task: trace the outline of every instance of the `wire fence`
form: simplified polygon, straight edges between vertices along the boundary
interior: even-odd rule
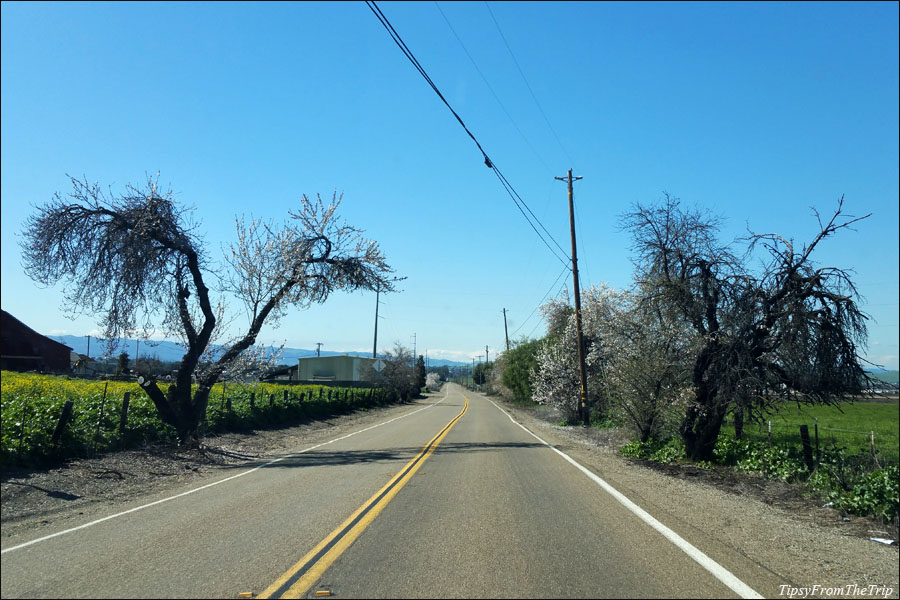
[[[820,426],[815,418],[806,423],[780,423],[769,420],[757,423],[744,423],[742,435],[747,439],[772,445],[785,445],[803,448],[807,445],[817,464],[822,451],[826,449],[842,450],[861,466],[868,466],[871,470],[900,464],[900,436],[884,431],[864,431]],[[734,423],[730,419],[722,430],[734,435]]]

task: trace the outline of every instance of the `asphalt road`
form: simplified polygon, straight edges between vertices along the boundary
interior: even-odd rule
[[[487,398],[450,384],[428,407],[412,409],[402,417],[359,432],[336,432],[334,440],[253,470],[243,467],[219,477],[216,484],[170,500],[172,493],[135,501],[132,512],[25,545],[2,546],[2,597],[207,597],[234,598],[243,593],[264,597],[329,595],[336,597],[555,597],[752,597],[759,580],[745,583],[743,572],[756,573],[756,565],[738,565],[731,556],[728,570],[667,528],[606,488],[598,476],[582,469],[517,424]]]

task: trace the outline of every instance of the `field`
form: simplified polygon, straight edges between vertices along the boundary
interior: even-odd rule
[[[785,405],[777,414],[770,416],[772,442],[800,445],[799,425],[807,425],[811,439],[815,444],[815,425],[817,420],[820,447],[832,445],[846,448],[847,452],[870,455],[873,433],[876,456],[880,463],[898,464],[898,445],[900,441],[900,404],[897,399],[872,401],[864,400],[843,403],[837,406],[807,406],[799,407],[795,404]],[[745,423],[744,434],[752,439],[766,440],[768,436],[768,424]],[[722,431],[733,435],[733,426],[730,422]]]
[[[3,371],[0,375],[2,406],[2,460],[39,462],[73,456],[89,456],[103,451],[154,442],[175,440],[174,430],[160,421],[155,407],[136,382],[108,381],[92,381],[53,376]],[[219,383],[213,389],[201,431],[205,435],[226,431],[293,423],[394,402],[395,398],[383,389],[333,388],[321,386],[293,386],[260,383],[250,384]],[[73,401],[72,417],[54,445],[52,438],[67,400]],[[126,425],[122,427],[121,419],[125,394],[130,393]]]

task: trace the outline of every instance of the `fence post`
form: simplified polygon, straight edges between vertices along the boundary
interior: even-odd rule
[[[814,468],[812,449],[807,425],[800,425],[800,433],[803,452],[804,460],[809,471],[812,472]]]
[[[874,431],[870,431],[870,450],[873,470],[877,468],[877,463],[875,450]]]
[[[108,386],[109,381],[106,381],[105,384],[103,396],[101,402],[100,414],[98,420],[92,442],[92,447],[91,449],[92,453],[96,452],[96,445],[97,439],[99,432],[104,416],[105,402],[107,394]]]
[[[124,435],[127,422],[127,417],[130,400],[131,391],[127,391],[124,393],[122,409],[120,418],[119,429],[120,440],[124,442]]]
[[[67,399],[65,403],[57,424],[51,439],[51,445],[57,445],[64,429],[72,414],[74,402],[70,399]]]
[[[24,431],[27,420],[28,399],[26,396],[23,402],[23,407],[22,418],[20,427],[18,449],[18,454],[21,455],[22,453],[22,447],[24,440]]]
[[[819,436],[818,431],[818,421],[817,416],[814,420],[815,440],[816,451],[815,462],[817,468],[820,463],[821,456],[820,455]]]

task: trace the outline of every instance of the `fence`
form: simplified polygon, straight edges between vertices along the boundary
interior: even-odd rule
[[[105,382],[77,382],[61,378],[4,373],[2,397],[2,453],[4,461],[42,461],[74,456],[90,456],[100,452],[158,441],[174,441],[174,429],[162,423],[152,402],[136,385]],[[201,424],[201,435],[207,435],[232,430],[246,430],[263,426],[296,423],[306,419],[320,418],[357,409],[388,404],[397,400],[387,390],[376,388],[327,388],[320,386],[287,387],[261,384],[256,386],[217,383],[210,396],[205,420]]]
[[[898,459],[900,443],[900,436],[881,431],[859,431],[839,428],[821,427],[816,417],[807,423],[796,423],[784,424],[768,420],[763,423],[745,423],[743,429],[743,437],[754,441],[777,445],[800,447],[808,457],[807,462],[818,464],[824,448],[842,449],[860,465],[875,469],[900,463]],[[727,422],[723,430],[734,435],[733,422]]]

